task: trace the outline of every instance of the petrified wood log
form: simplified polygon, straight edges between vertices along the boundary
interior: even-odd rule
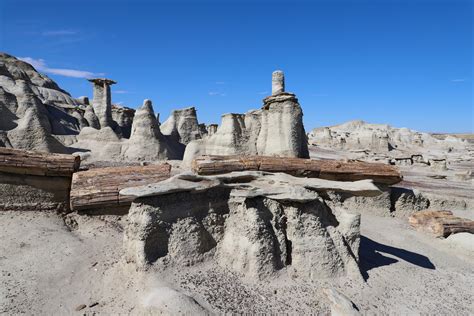
[[[438,237],[446,237],[454,233],[465,232],[474,233],[474,221],[454,216],[452,212],[448,211],[434,211],[429,210],[418,212],[410,216],[408,220],[411,226],[417,229],[431,233]]]
[[[119,191],[125,188],[136,187],[158,182],[166,179],[170,177],[171,165],[165,163],[160,165],[138,166],[129,166],[91,169],[87,171],[74,173],[72,183],[70,198],[71,210],[78,210],[104,208],[114,207],[122,205],[130,205],[134,198],[131,196],[120,196]]]
[[[354,181],[366,179],[371,179],[377,183],[392,185],[400,182],[402,178],[399,171],[396,167],[389,165],[377,163],[371,163],[355,161],[348,162],[333,160],[317,160],[296,158],[280,157],[256,156],[201,156],[193,160],[192,165],[192,170],[199,175],[209,175],[226,173],[234,171],[252,170],[256,171],[281,172],[300,177],[319,178],[330,180],[343,181]]]
[[[76,156],[61,154],[54,154],[37,152],[6,148],[0,148],[0,172],[27,175],[50,176],[70,177],[75,172],[79,170],[80,162],[80,157]]]

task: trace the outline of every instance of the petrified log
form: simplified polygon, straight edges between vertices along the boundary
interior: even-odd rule
[[[408,220],[411,226],[417,229],[431,233],[438,237],[446,237],[454,233],[465,232],[474,233],[474,221],[454,216],[451,211],[434,211],[428,210],[418,212],[410,216]]]
[[[130,205],[135,197],[131,196],[120,196],[119,191],[125,188],[136,187],[158,182],[166,179],[170,177],[171,165],[166,163],[158,165],[114,167],[93,169],[82,172],[78,172],[73,175],[70,198],[71,210],[78,210],[104,208],[114,207],[124,205]]]
[[[192,170],[199,175],[209,175],[226,173],[234,171],[252,170],[257,171],[278,172],[282,172],[299,177],[320,178],[329,180],[344,181],[354,181],[368,179],[372,179],[374,182],[391,185],[400,182],[402,178],[397,168],[393,166],[379,163],[371,163],[356,161],[347,162],[334,160],[317,160],[296,158],[280,157],[258,156],[201,156],[193,160],[192,165]]]
[[[54,154],[37,152],[6,148],[0,148],[0,172],[26,175],[49,176],[71,177],[73,173],[79,170],[80,162],[80,157],[76,156],[61,154]]]

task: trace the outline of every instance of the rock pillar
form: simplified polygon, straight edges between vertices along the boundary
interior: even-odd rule
[[[275,95],[280,93],[285,92],[285,88],[284,75],[283,71],[277,70],[272,73],[272,95]]]
[[[112,126],[113,118],[112,120],[111,103],[111,92],[110,85],[117,83],[113,80],[102,78],[98,78],[94,79],[89,79],[89,81],[93,83],[94,87],[93,96],[93,105],[94,111],[98,118],[100,125],[100,129],[108,126]]]

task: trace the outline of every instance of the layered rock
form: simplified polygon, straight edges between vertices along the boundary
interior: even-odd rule
[[[194,109],[175,112],[177,137],[163,135],[159,129],[150,104],[144,109],[136,122],[134,122],[135,110],[111,104],[111,95],[110,86],[114,81],[107,79],[91,79],[94,85],[94,98],[91,106],[87,97],[74,99],[49,78],[39,73],[29,64],[6,54],[0,54],[0,146],[59,153],[70,152],[78,152],[85,158],[92,160],[148,160],[176,158],[181,159],[185,148],[180,142],[194,137],[190,131],[198,130]],[[132,123],[136,128],[132,134]]]
[[[0,148],[0,211],[25,211],[33,210],[38,211],[49,210],[65,211],[69,210],[68,204],[72,173],[78,171],[80,164],[79,158],[69,155],[54,155],[21,150]]]
[[[63,153],[67,152],[66,147],[63,145],[51,135],[52,129],[48,115],[48,111],[45,106],[34,93],[26,81],[20,79],[16,81],[15,91],[19,94],[16,96],[17,106],[15,115],[19,118],[16,122],[17,126],[6,133],[10,144],[15,148],[48,152],[54,152]]]
[[[260,132],[257,139],[257,154],[262,155],[273,155],[305,158],[309,157],[306,134],[304,128],[302,119],[304,114],[294,94],[286,93],[281,93],[264,99],[264,105],[260,122],[261,126]]]
[[[311,142],[319,147],[343,150],[368,150],[375,153],[379,152],[384,153],[394,150],[399,150],[414,153],[420,152],[426,149],[440,149],[444,150],[463,149],[468,144],[461,139],[451,138],[442,140],[438,139],[427,133],[418,132],[407,128],[395,128],[385,124],[370,124],[363,121],[351,121],[343,124],[329,127],[316,128],[308,135]]]
[[[52,80],[46,76],[37,72],[30,64],[5,53],[0,53],[0,86],[4,89],[16,95],[15,90],[17,80],[21,80],[25,81],[35,95],[39,98],[42,103],[61,103],[71,105],[77,105],[77,101],[72,98],[67,92],[63,90]]]
[[[160,266],[175,265],[189,265],[209,260],[250,280],[263,279],[284,270],[291,276],[310,280],[346,276],[361,278],[357,263],[358,257],[360,216],[341,209],[330,209],[317,192],[325,192],[329,190],[342,190],[347,193],[376,195],[381,193],[369,180],[350,183],[313,179],[302,179],[283,174],[274,174],[258,172],[236,172],[218,176],[197,176],[186,172],[154,185],[124,189],[119,194],[138,196],[129,211],[129,223],[125,233],[124,245],[127,260],[136,263],[141,269],[153,264]]]
[[[47,77],[39,73],[29,64],[4,53],[0,53],[0,132],[3,136],[0,146],[7,146],[22,149],[63,153],[69,151],[54,135],[73,135],[78,133],[84,123],[80,118],[81,112],[75,108],[80,104],[66,92],[58,87],[56,83]]]
[[[113,123],[112,115],[111,92],[110,86],[116,83],[115,81],[109,79],[101,78],[97,78],[95,79],[89,79],[89,81],[93,83],[93,103],[94,111],[99,119],[99,123],[101,128],[108,127],[115,127]]]
[[[200,139],[202,138],[202,131],[199,125],[197,118],[196,109],[192,107],[182,109],[178,110],[174,110],[170,116],[160,127],[161,131],[164,135],[168,135],[181,143],[186,145],[193,140]]]
[[[100,129],[100,124],[98,119],[95,113],[93,108],[91,106],[87,106],[85,110],[84,119],[87,121],[88,125],[89,126],[95,129]]]
[[[305,158],[309,157],[306,136],[302,120],[303,114],[297,99],[294,94],[282,92],[263,99],[263,109],[250,111],[244,114],[236,114],[232,113],[223,115],[221,124],[215,132],[210,132],[207,138],[190,142],[186,149],[183,162],[188,165],[194,157],[201,155],[236,155],[240,154],[297,157]],[[279,82],[278,89],[284,88],[284,83]]]
[[[112,105],[112,109],[111,111],[112,115],[112,119],[117,123],[119,128],[120,128],[120,134],[125,138],[129,138],[131,133],[132,125],[135,113],[135,110],[127,107],[124,107],[116,105]]]
[[[177,142],[175,143],[171,140],[167,139],[161,132],[150,100],[145,100],[142,107],[135,112],[130,138],[126,143],[123,149],[123,155],[125,159],[132,160],[145,160],[168,159],[180,159],[182,156],[182,149]]]

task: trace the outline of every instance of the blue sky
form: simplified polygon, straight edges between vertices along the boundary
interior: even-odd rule
[[[88,0],[40,1],[0,0],[0,50],[30,60],[75,97],[92,94],[91,85],[83,77],[99,75],[119,81],[113,88],[113,102],[136,108],[146,98],[152,99],[155,109],[164,121],[172,109],[196,105],[199,121],[220,123],[220,115],[229,112],[241,113],[261,107],[261,100],[271,92],[271,71],[278,69],[285,71],[287,90],[297,94],[303,109],[306,129],[357,119],[426,131],[453,132],[472,132],[474,128],[473,101],[473,2],[457,0],[435,1],[422,0],[322,1],[136,1]]]

